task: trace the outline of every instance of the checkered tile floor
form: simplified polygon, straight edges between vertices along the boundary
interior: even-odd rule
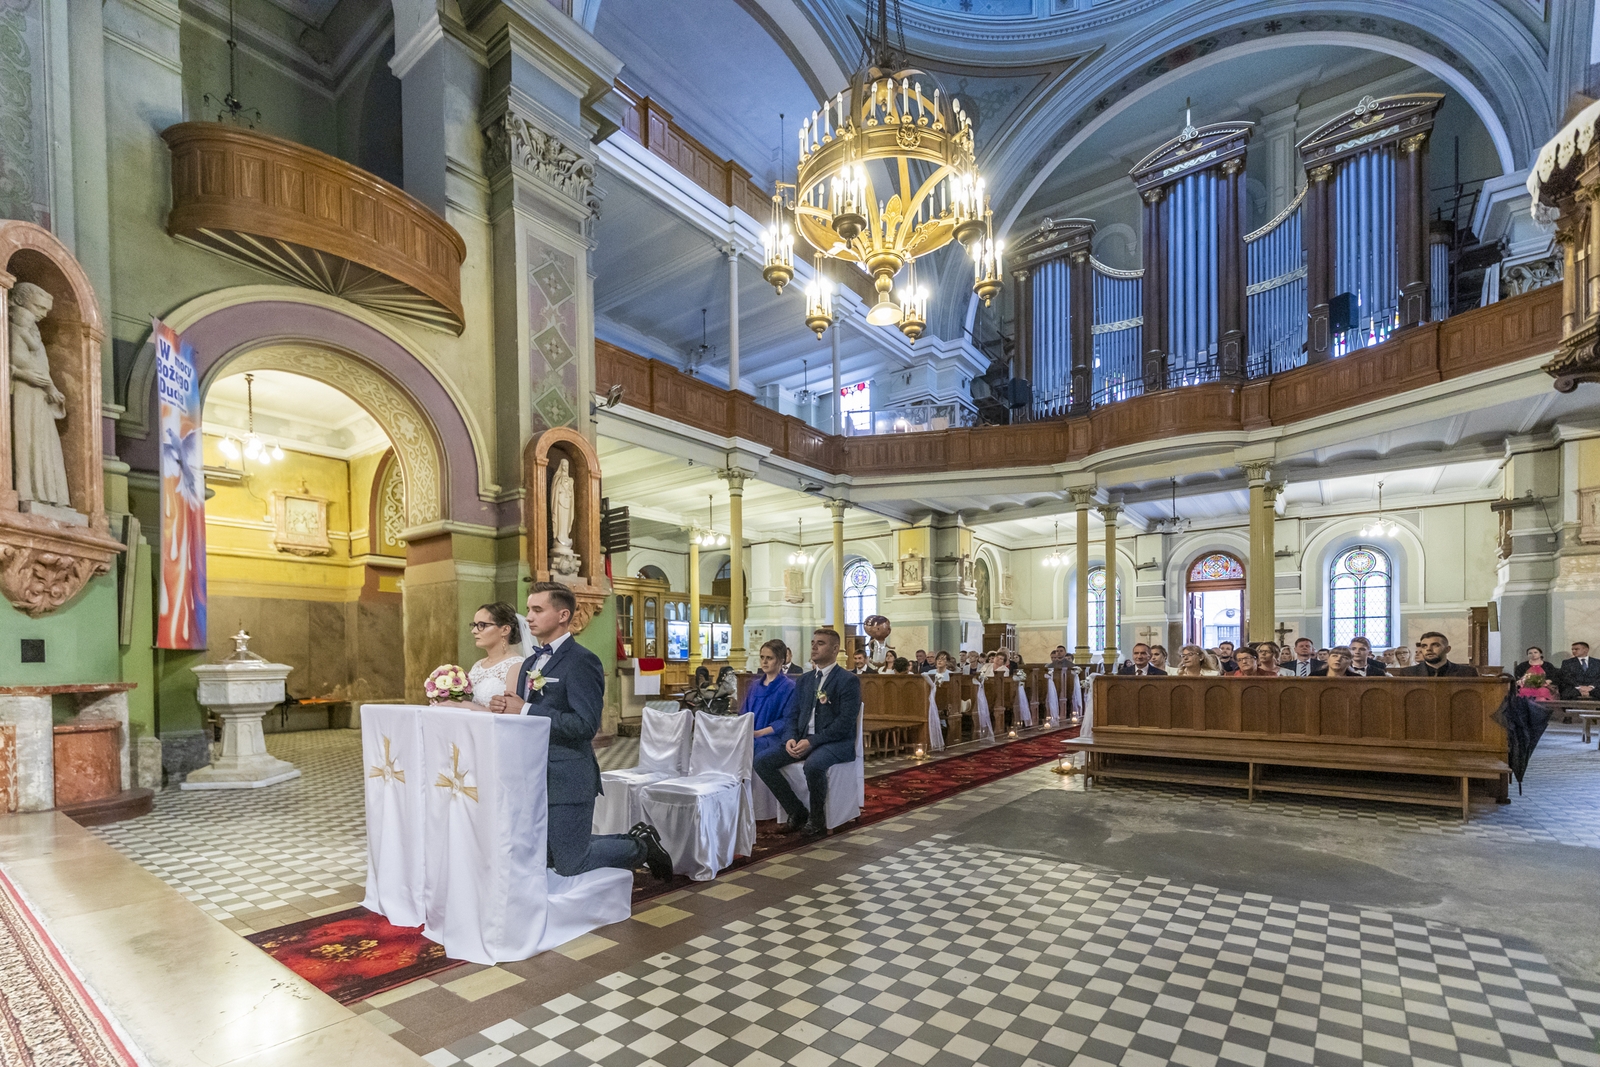
[[[268,750],[302,769],[301,778],[257,790],[160,792],[151,815],[93,829],[108,843],[152,871],[215,919],[242,918],[244,927],[265,928],[296,920],[295,910],[313,914],[360,901],[366,872],[364,800],[359,733],[341,730],[268,735]]]
[[[1241,790],[1109,779],[1095,783],[1095,790],[1116,790],[1135,795],[1180,799],[1202,806],[1229,806],[1297,818],[1358,821],[1430,834],[1452,834],[1499,841],[1554,843],[1600,849],[1600,753],[1593,742],[1585,746],[1576,727],[1554,727],[1544,735],[1531,761],[1520,797],[1513,783],[1509,805],[1475,801],[1471,819],[1464,823],[1451,810],[1339,799],[1259,794],[1252,804]]]
[[[945,843],[939,835],[759,912],[759,924],[739,920],[426,1055],[430,1064],[486,1067],[512,1061],[561,1067],[603,1062],[608,1067],[760,1067],[788,1063],[803,1067],[931,1067],[1179,1063],[1191,1067],[1314,1063],[1582,1065],[1599,1063],[1600,986],[1562,981],[1536,952],[1449,926],[1179,884],[1156,878],[1131,879],[1075,865]]]

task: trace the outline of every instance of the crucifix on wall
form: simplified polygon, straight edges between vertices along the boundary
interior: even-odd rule
[[[1146,625],[1136,632],[1143,642],[1147,644],[1155,644],[1160,632],[1153,626]]]
[[[1280,646],[1285,644],[1287,636],[1293,632],[1293,628],[1287,626],[1280,621],[1275,631]]]

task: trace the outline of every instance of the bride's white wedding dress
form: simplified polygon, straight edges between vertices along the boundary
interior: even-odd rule
[[[468,675],[472,688],[472,701],[485,706],[492,697],[508,693],[507,682],[510,673],[523,661],[521,657],[513,655],[492,666],[484,666],[485,661],[481,660],[469,669]]]

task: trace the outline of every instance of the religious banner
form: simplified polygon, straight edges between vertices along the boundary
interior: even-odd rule
[[[153,319],[159,406],[161,492],[161,559],[155,647],[167,649],[205,649],[207,606],[203,460],[201,442],[201,399],[193,349],[162,321]]]

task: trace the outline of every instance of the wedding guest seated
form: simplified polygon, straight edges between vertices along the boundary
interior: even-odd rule
[[[1600,686],[1600,660],[1590,656],[1590,646],[1584,641],[1574,641],[1571,646],[1572,657],[1562,663],[1560,669],[1563,676],[1565,690],[1562,695],[1568,699],[1587,700],[1596,699],[1596,691]]]
[[[854,673],[858,675],[872,674],[876,672],[868,662],[866,654],[863,650],[857,649],[852,655],[852,661],[851,668]]]
[[[779,833],[805,832],[808,837],[826,836],[826,801],[828,790],[828,771],[833,765],[854,761],[861,701],[859,678],[845,670],[835,668],[840,642],[838,632],[824,627],[815,631],[810,645],[813,670],[802,676],[790,705],[782,734],[783,746],[755,760],[754,771],[769,788],[789,818]],[[803,761],[811,808],[802,804],[782,772],[784,765]]]
[[[804,672],[802,667],[792,659],[792,651],[785,646],[784,661],[784,672],[792,677],[797,678]]]
[[[1356,636],[1351,641],[1349,646],[1353,656],[1352,667],[1355,673],[1367,676],[1381,676],[1387,673],[1384,665],[1372,656],[1371,644],[1365,636]]]
[[[1156,644],[1150,646],[1150,665],[1164,672],[1168,670],[1168,655],[1164,645]]]
[[[1477,677],[1477,670],[1469,665],[1449,662],[1448,655],[1451,647],[1445,635],[1435,630],[1422,634],[1417,643],[1420,653],[1420,663],[1394,672],[1402,676],[1442,677],[1447,676]]]
[[[1177,676],[1188,677],[1217,676],[1218,672],[1208,665],[1206,651],[1197,645],[1187,644],[1181,647],[1179,666],[1175,672]]]
[[[1353,667],[1353,652],[1349,646],[1337,646],[1328,650],[1328,660],[1317,676],[1334,678],[1345,677],[1359,677],[1364,676],[1364,672],[1356,671]]]
[[[949,653],[945,651],[939,651],[934,658],[931,669],[928,673],[936,683],[943,683],[949,681],[951,676],[951,658]]]
[[[1327,648],[1318,648],[1316,651],[1316,658],[1318,662],[1326,664],[1330,650]]]
[[[1059,667],[1066,654],[1065,646],[1058,645],[1049,653],[1049,665],[1052,667]]]
[[[1381,657],[1381,664],[1387,674],[1387,669],[1396,665],[1395,652],[1393,648],[1384,650]]]
[[[1514,676],[1520,681],[1531,673],[1541,674],[1548,680],[1555,696],[1562,694],[1569,688],[1566,677],[1560,669],[1546,660],[1542,649],[1537,646],[1530,646],[1526,651],[1524,660],[1515,665]]]
[[[999,676],[1008,676],[1010,672],[1003,652],[996,651],[987,655],[981,674],[984,679]]]
[[[760,674],[750,686],[740,710],[741,714],[747,712],[753,714],[754,738],[754,754],[757,758],[780,747],[781,741],[778,735],[782,730],[789,703],[796,689],[796,682],[782,669],[787,656],[787,646],[780,640],[774,639],[766,642],[760,647],[759,658]]]
[[[1243,645],[1234,651],[1233,656],[1234,669],[1226,672],[1225,676],[1233,677],[1254,676],[1257,661],[1255,651],[1247,645]]]
[[[1545,664],[1542,649],[1532,645],[1527,651],[1527,660],[1517,664],[1515,670],[1517,694],[1528,699],[1548,701],[1558,699],[1564,687],[1560,670]]]
[[[893,660],[892,673],[899,675],[905,675],[911,673],[909,661],[903,657],[898,657]]]
[[[1131,651],[1131,660],[1118,667],[1116,673],[1120,675],[1166,675],[1166,671],[1150,664],[1151,650],[1149,645],[1141,642],[1134,645]]]
[[[1412,654],[1411,649],[1403,645],[1398,645],[1391,649],[1394,668],[1405,668],[1412,665]],[[1397,670],[1390,670],[1389,673],[1394,674]]]
[[[1293,659],[1284,662],[1281,669],[1286,671],[1290,674],[1301,677],[1309,677],[1316,673],[1314,669],[1319,663],[1315,655],[1313,643],[1307,638],[1300,638],[1293,643]]]
[[[914,655],[914,660],[911,665],[911,672],[920,674],[931,668],[931,663],[929,660],[927,651],[922,649],[917,649]]]
[[[1257,663],[1255,674],[1263,676],[1274,676],[1282,673],[1278,666],[1278,660],[1279,646],[1271,642],[1262,642],[1254,646]]]
[[[1234,674],[1240,669],[1235,661],[1235,644],[1230,641],[1220,641],[1216,653],[1219,670],[1224,674]]]

